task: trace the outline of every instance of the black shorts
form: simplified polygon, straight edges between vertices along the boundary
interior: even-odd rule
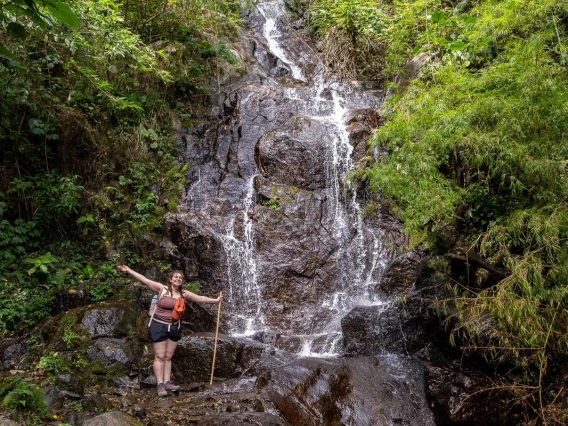
[[[152,343],[156,343],[165,341],[170,340],[176,342],[180,340],[181,336],[181,323],[177,322],[176,323],[168,324],[160,323],[152,319],[149,329],[149,338]]]

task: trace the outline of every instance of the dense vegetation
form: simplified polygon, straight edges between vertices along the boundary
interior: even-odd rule
[[[323,59],[332,71],[344,77],[383,80],[392,95],[382,110],[387,124],[378,130],[371,143],[389,152],[358,172],[358,177],[387,201],[404,222],[414,244],[422,244],[442,260],[435,263],[447,278],[452,297],[437,303],[459,308],[451,319],[453,340],[468,352],[481,353],[493,366],[506,366],[511,394],[536,410],[535,423],[566,424],[564,365],[568,354],[568,179],[568,106],[568,1],[561,0],[295,0],[294,8],[307,11],[312,29],[319,38]],[[186,176],[176,141],[176,130],[191,124],[210,97],[209,83],[224,67],[237,62],[224,42],[235,35],[239,27],[238,2],[229,0],[0,0],[0,243],[0,336],[34,325],[54,310],[57,294],[81,290],[94,302],[110,297],[117,258],[136,263],[149,257],[153,239],[159,242],[163,214],[176,208]],[[33,399],[35,388],[15,382],[1,388],[0,396],[12,395],[10,408],[16,411],[26,395]]]
[[[568,93],[568,2],[553,0],[526,1],[506,0],[356,0],[315,0],[309,4],[314,29],[325,43],[330,34],[352,42],[349,48],[328,47],[330,66],[368,77],[368,69],[381,69],[393,94],[383,109],[387,124],[377,131],[370,144],[388,149],[388,154],[358,172],[360,178],[386,198],[402,220],[414,244],[422,244],[447,261],[437,262],[440,272],[446,273],[453,297],[439,303],[458,307],[452,338],[467,351],[481,353],[490,363],[511,367],[511,387],[516,396],[535,406],[540,422],[566,424],[567,412],[554,403],[565,397],[561,368],[568,353],[568,206],[565,201],[568,194],[568,111],[565,105]],[[349,61],[366,61],[367,68],[345,67]],[[372,55],[369,45],[383,52],[380,60]]]
[[[90,301],[104,300],[113,294],[111,283],[116,274],[114,263],[119,259],[133,264],[149,258],[160,237],[164,213],[175,209],[182,193],[186,172],[177,143],[179,129],[191,125],[211,98],[210,84],[218,78],[220,70],[238,66],[236,59],[224,43],[236,35],[240,25],[239,3],[231,0],[34,0],[0,0],[0,116],[0,245],[0,336],[30,327],[55,310],[58,295],[79,292]]]

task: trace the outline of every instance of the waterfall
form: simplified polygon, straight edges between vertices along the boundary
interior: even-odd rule
[[[226,259],[224,272],[218,272],[226,284],[227,321],[232,335],[247,336],[275,333],[286,348],[305,355],[334,356],[341,353],[341,320],[354,306],[383,304],[373,291],[386,265],[388,249],[381,231],[366,224],[356,190],[348,184],[348,174],[354,170],[354,149],[346,123],[346,115],[353,110],[374,110],[381,104],[382,98],[328,76],[316,55],[306,55],[311,49],[290,26],[283,2],[277,0],[257,3],[251,15],[251,40],[255,41],[255,58],[266,73],[257,79],[245,79],[227,96],[220,108],[228,111],[207,148],[214,154],[208,157],[199,152],[194,155],[197,163],[193,170],[193,181],[187,191],[186,204],[203,222],[196,227],[203,227],[220,242]],[[256,164],[256,157],[265,137],[276,134],[294,140],[300,150],[318,159],[305,167],[321,167],[321,179],[312,176],[309,169],[302,189],[295,187],[289,201],[294,204],[288,219],[285,211],[257,214],[256,210],[269,197],[294,186],[294,176],[266,177]],[[302,225],[298,211],[315,208],[316,203],[319,207],[305,231],[315,233],[308,241],[309,247],[297,245],[297,236],[289,229],[293,224]],[[281,244],[281,253],[272,253],[265,239],[271,236],[294,239]],[[281,293],[290,278],[304,295]],[[297,306],[305,302],[296,319],[289,316],[288,299]],[[301,140],[303,122],[316,133],[308,132],[305,140]],[[270,189],[259,195],[263,181]],[[276,154],[276,159],[286,162],[285,154]],[[320,277],[320,265],[327,265],[325,273]],[[267,290],[267,281],[273,277],[271,287]],[[321,162],[318,153],[321,146]]]
[[[289,59],[278,41],[281,35],[276,26],[276,19],[282,12],[284,6],[279,2],[275,2],[273,3],[258,3],[257,7],[259,11],[265,19],[265,23],[263,27],[263,34],[269,45],[269,50],[285,64],[288,66],[292,73],[293,78],[301,80],[303,76],[301,69]]]
[[[244,198],[242,214],[242,225],[244,229],[244,242],[235,237],[236,216],[232,217],[225,235],[217,235],[222,242],[228,261],[228,276],[229,288],[228,297],[231,301],[234,310],[233,325],[233,334],[247,336],[251,335],[258,331],[263,329],[264,322],[261,307],[261,288],[257,279],[257,268],[253,244],[253,225],[248,213],[254,202],[254,190],[253,186],[254,176],[248,179],[246,194]]]

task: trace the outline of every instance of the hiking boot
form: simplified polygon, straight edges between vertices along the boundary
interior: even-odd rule
[[[180,388],[180,386],[174,384],[169,381],[166,381],[164,384],[165,389],[168,391],[174,392],[178,392]]]
[[[166,389],[164,383],[159,383],[157,386],[157,392],[158,396],[163,397],[167,396],[168,394]]]

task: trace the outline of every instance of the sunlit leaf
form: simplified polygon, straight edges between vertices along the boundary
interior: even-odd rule
[[[60,1],[56,1],[52,3],[51,2],[46,5],[51,15],[60,22],[68,25],[74,28],[78,28],[79,21],[77,16],[70,7],[65,3]]]
[[[431,19],[435,22],[442,22],[447,19],[447,16],[443,13],[439,11],[436,11],[431,15]]]
[[[466,45],[466,43],[462,41],[456,41],[458,42],[454,42],[448,45],[449,49],[453,51],[458,51],[463,49]]]

